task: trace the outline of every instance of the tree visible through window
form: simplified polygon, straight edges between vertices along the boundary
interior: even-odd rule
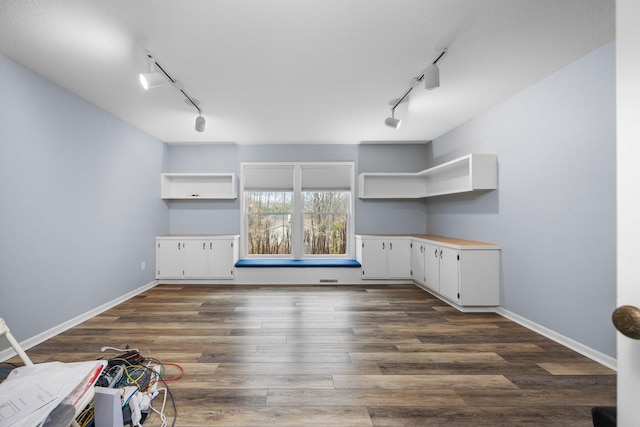
[[[347,250],[347,236],[348,192],[328,192],[303,192],[303,217],[304,253],[314,255],[345,255]]]
[[[291,254],[291,230],[292,192],[250,192],[247,199],[248,223],[248,254]]]

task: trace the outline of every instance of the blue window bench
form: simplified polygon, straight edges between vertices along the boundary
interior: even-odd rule
[[[358,261],[351,259],[307,259],[303,260],[279,259],[243,259],[236,262],[235,266],[239,268],[245,267],[260,268],[267,268],[282,267],[289,268],[326,267],[358,268],[362,266]]]

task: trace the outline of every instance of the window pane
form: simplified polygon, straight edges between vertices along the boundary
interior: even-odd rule
[[[342,255],[346,254],[347,246],[347,215],[341,214],[304,214],[304,246],[305,254],[316,255]]]
[[[344,213],[348,211],[348,192],[302,192],[303,204],[303,208],[304,212],[329,213]]]
[[[247,209],[249,213],[256,212],[291,212],[292,206],[292,192],[248,192],[247,199],[248,200]]]
[[[268,255],[291,254],[291,238],[290,215],[274,214],[248,214],[248,253],[253,254]]]

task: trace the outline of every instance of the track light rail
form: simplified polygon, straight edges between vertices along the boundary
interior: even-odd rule
[[[404,101],[404,100],[414,88],[417,82],[423,81],[426,72],[426,68],[419,77],[414,78],[410,86],[407,90],[402,97],[401,96],[392,108],[392,113],[394,113],[398,105]],[[444,56],[447,50],[445,48],[432,63],[432,65],[436,65],[439,60]]]
[[[184,89],[178,86],[178,81],[174,79],[171,75],[169,75],[165,69],[155,60],[151,54],[147,54],[148,57],[169,80],[185,97],[197,110],[199,114],[201,114],[201,110],[191,97],[186,93]]]

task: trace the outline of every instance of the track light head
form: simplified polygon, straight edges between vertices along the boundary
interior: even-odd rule
[[[139,78],[140,82],[142,86],[145,90],[163,85],[164,81],[164,76],[160,73],[155,71],[155,67],[156,63],[154,59],[151,54],[147,54],[148,59],[149,71],[146,73],[140,73]]]
[[[206,122],[205,118],[200,115],[196,118],[195,125],[195,130],[199,132],[203,132],[205,129]]]
[[[163,85],[164,81],[163,75],[157,72],[151,72],[147,73],[141,73],[139,76],[140,82],[142,86],[145,90]]]
[[[427,68],[424,73],[424,77],[425,87],[428,91],[436,88],[440,86],[440,81],[439,68],[435,63],[431,63]]]
[[[385,125],[391,127],[395,129],[397,129],[400,127],[401,121],[400,119],[397,119],[393,117],[393,113],[392,116],[385,119]]]

